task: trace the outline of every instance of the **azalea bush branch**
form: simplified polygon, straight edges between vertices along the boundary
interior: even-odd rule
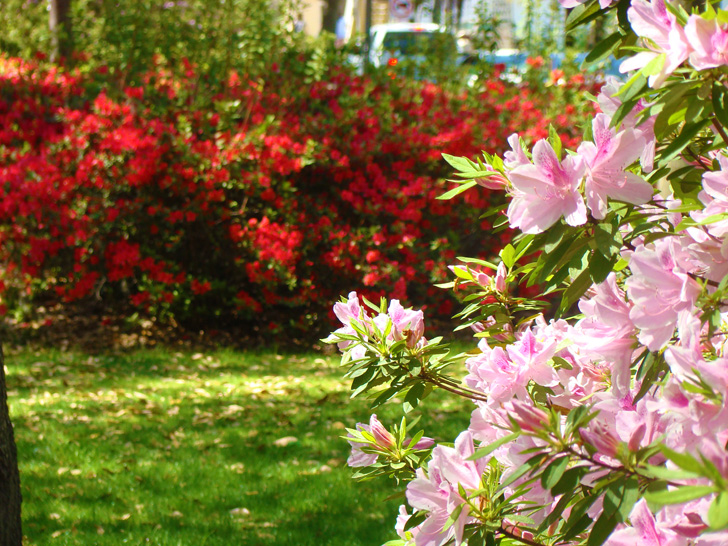
[[[524,537],[517,534],[511,530],[507,529],[502,523],[501,526],[497,531],[504,536],[517,541],[522,544],[525,544],[529,546],[549,546],[544,542],[539,542]],[[518,527],[513,524],[512,529],[518,529]]]
[[[486,395],[477,391],[472,390],[456,386],[452,382],[446,381],[440,377],[433,376],[424,371],[419,375],[422,379],[458,396],[474,401],[479,401],[486,402],[488,399]]]

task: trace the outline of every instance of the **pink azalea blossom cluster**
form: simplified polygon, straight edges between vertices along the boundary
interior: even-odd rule
[[[625,60],[620,67],[620,71],[624,73],[645,68],[651,63],[655,63],[655,72],[649,76],[649,85],[657,88],[664,83],[665,79],[686,61],[697,70],[703,70],[728,65],[728,24],[719,22],[717,17],[705,17],[695,14],[690,14],[685,25],[681,25],[673,11],[668,8],[664,0],[632,0],[627,13],[629,21],[633,30],[641,40],[644,50]],[[574,8],[586,0],[560,0],[560,4],[566,8]],[[614,4],[613,0],[599,0],[600,8],[606,8]]]
[[[374,340],[388,332],[384,337],[391,341],[397,341],[406,340],[406,345],[410,348],[414,348],[426,342],[424,336],[424,313],[420,310],[405,309],[398,300],[394,299],[390,301],[387,313],[379,313],[373,317],[362,307],[356,292],[351,292],[346,302],[339,302],[335,304],[333,309],[336,316],[343,325],[333,333],[334,337],[339,334],[356,335],[357,333],[352,326],[352,321],[356,322],[365,330],[368,339]],[[366,350],[363,346],[350,340],[338,342],[338,348],[343,351],[352,345],[352,355],[355,359],[363,356]]]
[[[457,438],[454,447],[436,446],[426,468],[419,469],[405,491],[410,508],[428,513],[424,522],[404,532],[407,512],[403,507],[397,524],[401,537],[416,546],[462,544],[465,525],[478,522],[462,495],[481,490],[483,475],[490,459],[496,459],[506,478],[525,463],[528,451],[546,444],[536,433],[549,423],[549,415],[542,407],[561,408],[560,426],[564,427],[567,411],[589,404],[598,414],[580,433],[584,445],[573,447],[584,460],[591,460],[597,470],[583,479],[586,484],[618,467],[628,454],[660,441],[673,450],[705,456],[728,480],[728,355],[723,354],[722,336],[705,341],[695,305],[696,285],[686,272],[700,270],[700,263],[689,249],[695,242],[669,238],[639,247],[631,256],[632,275],[627,279],[627,291],[622,290],[614,273],[579,303],[583,318],[573,325],[563,320],[549,322],[541,318],[519,332],[513,344],[492,347],[483,339],[479,344],[480,354],[467,359],[465,384],[487,396],[487,401],[476,401],[468,430]],[[611,546],[630,544],[657,546],[710,546],[728,543],[728,531],[708,532],[706,512],[715,495],[709,495],[652,513],[643,499],[635,505],[628,525],[621,525],[605,543]],[[641,385],[630,373],[630,365],[648,345],[664,350],[671,374],[665,384],[634,401]],[[525,510],[534,507],[529,516],[538,525],[559,500],[536,481],[519,500]],[[490,456],[473,460],[474,441],[486,445],[511,434],[515,423],[524,433],[496,449]],[[696,395],[693,386],[702,382],[712,385],[711,395]],[[547,401],[534,402],[534,387],[543,388]],[[588,512],[596,520],[603,506],[597,501]],[[451,525],[445,524],[459,506],[465,504]],[[660,465],[666,461],[659,453],[649,463]],[[706,342],[715,357],[705,360]],[[706,484],[710,481],[696,479],[691,484]],[[512,489],[526,480],[514,481]]]
[[[625,121],[618,131],[611,126],[611,116],[606,113],[597,114],[592,123],[593,142],[584,141],[575,152],[560,160],[550,142],[544,139],[537,142],[533,149],[531,162],[522,148],[517,134],[507,139],[513,150],[506,153],[504,164],[506,175],[511,184],[510,191],[512,198],[507,213],[510,225],[526,233],[541,233],[553,225],[562,217],[571,227],[587,223],[588,211],[595,220],[605,218],[609,199],[637,205],[648,203],[653,196],[653,187],[640,176],[626,169],[640,157],[650,169],[654,152],[654,137],[649,123],[637,126],[636,111],[631,118]],[[599,97],[599,103],[605,105],[608,112],[615,113],[619,100],[606,93],[611,89],[607,86]]]
[[[653,171],[662,148],[655,137],[656,116],[645,115],[652,105],[641,100],[624,116],[617,80],[609,80],[596,100],[602,110],[592,121],[590,140],[567,152],[555,140],[539,140],[528,153],[516,134],[507,139],[512,149],[485,169],[494,171],[492,188],[503,187],[511,198],[506,212],[510,225],[528,236],[543,233],[563,221],[557,229],[590,238],[602,222],[613,230],[610,244],[616,244],[610,273],[604,272],[578,302],[579,315],[572,320],[537,317],[504,325],[505,335],[488,337],[484,328],[473,328],[481,334],[477,351],[467,352],[463,382],[434,383],[471,400],[474,406],[467,429],[451,445],[436,445],[406,487],[407,506],[401,507],[396,526],[402,544],[414,546],[467,545],[469,533],[479,526],[494,528],[489,510],[493,480],[504,485],[496,493],[508,499],[512,509],[499,517],[496,532],[516,543],[582,545],[597,523],[615,511],[613,495],[598,495],[577,514],[589,520],[581,533],[559,537],[554,512],[563,523],[578,505],[561,502],[574,492],[555,487],[544,468],[574,471],[571,489],[598,490],[619,474],[622,499],[632,496],[628,508],[601,539],[608,546],[728,546],[728,312],[724,301],[728,268],[728,150],[713,146],[684,160],[681,166],[700,168],[699,186],[684,203]],[[622,64],[624,70],[641,69],[653,63],[648,85],[656,89],[685,62],[698,72],[728,65],[728,25],[715,16],[680,13],[660,0],[633,0],[626,14],[644,49]],[[372,324],[392,344],[406,338],[408,348],[428,349],[422,334],[423,316],[393,300],[386,314],[365,318],[354,295],[334,309],[345,326],[338,332],[352,332],[351,320]],[[518,275],[504,257],[495,278],[456,265],[452,273],[490,294],[509,296],[509,285]],[[363,359],[369,349],[350,340],[339,347]],[[373,420],[367,428],[383,446],[388,438]],[[594,234],[591,256],[604,251]],[[562,6],[575,7],[580,0],[562,0]],[[536,456],[542,457],[544,469],[533,466]],[[357,465],[363,453],[353,444]]]

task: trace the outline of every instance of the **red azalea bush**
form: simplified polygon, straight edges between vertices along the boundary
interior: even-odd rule
[[[431,83],[409,83],[384,77],[358,76],[336,67],[314,82],[295,61],[276,68],[265,81],[249,81],[232,71],[225,85],[211,93],[208,108],[198,109],[201,77],[196,67],[184,61],[177,72],[161,61],[143,77],[144,85],[116,92],[102,71],[69,73],[11,58],[0,58],[0,251],[4,266],[0,274],[0,292],[6,307],[15,312],[40,301],[101,302],[106,308],[160,315],[170,314],[191,325],[237,322],[302,328],[324,326],[328,303],[353,287],[365,286],[371,299],[385,293],[450,314],[450,296],[431,287],[445,277],[441,264],[452,263],[456,255],[487,256],[510,238],[509,232],[494,233],[489,219],[481,216],[492,205],[486,192],[470,192],[450,202],[435,199],[449,187],[444,178],[451,170],[440,153],[473,157],[481,151],[503,152],[508,135],[518,130],[534,140],[545,137],[552,122],[569,146],[576,142],[580,112],[554,97],[564,88],[535,92],[492,78],[476,91],[456,93]]]

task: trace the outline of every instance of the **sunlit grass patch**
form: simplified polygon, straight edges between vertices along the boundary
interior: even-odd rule
[[[273,545],[379,545],[394,537],[393,525],[399,500],[384,500],[397,491],[393,484],[385,481],[354,483],[345,464],[350,446],[340,438],[355,422],[369,419],[366,401],[349,399],[349,391],[336,357],[221,350],[205,354],[159,349],[100,355],[25,349],[7,354],[9,399],[17,437],[24,500],[23,517],[28,544]],[[467,423],[470,407],[435,397],[427,406],[426,433],[450,441]],[[383,421],[399,420],[399,406],[377,411]]]

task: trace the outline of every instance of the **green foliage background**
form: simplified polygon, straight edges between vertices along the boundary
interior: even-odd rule
[[[127,83],[135,83],[139,74],[150,66],[153,56],[162,54],[173,62],[185,57],[192,63],[199,65],[210,79],[222,77],[231,67],[253,75],[264,73],[271,61],[307,38],[293,30],[296,0],[285,0],[275,3],[258,0],[183,0],[179,1],[135,0],[74,0],[71,8],[74,48],[80,56],[72,61],[89,58],[100,64],[105,64]],[[38,53],[50,54],[50,37],[47,2],[38,0],[5,0],[0,11],[0,49],[14,56],[28,58]]]

